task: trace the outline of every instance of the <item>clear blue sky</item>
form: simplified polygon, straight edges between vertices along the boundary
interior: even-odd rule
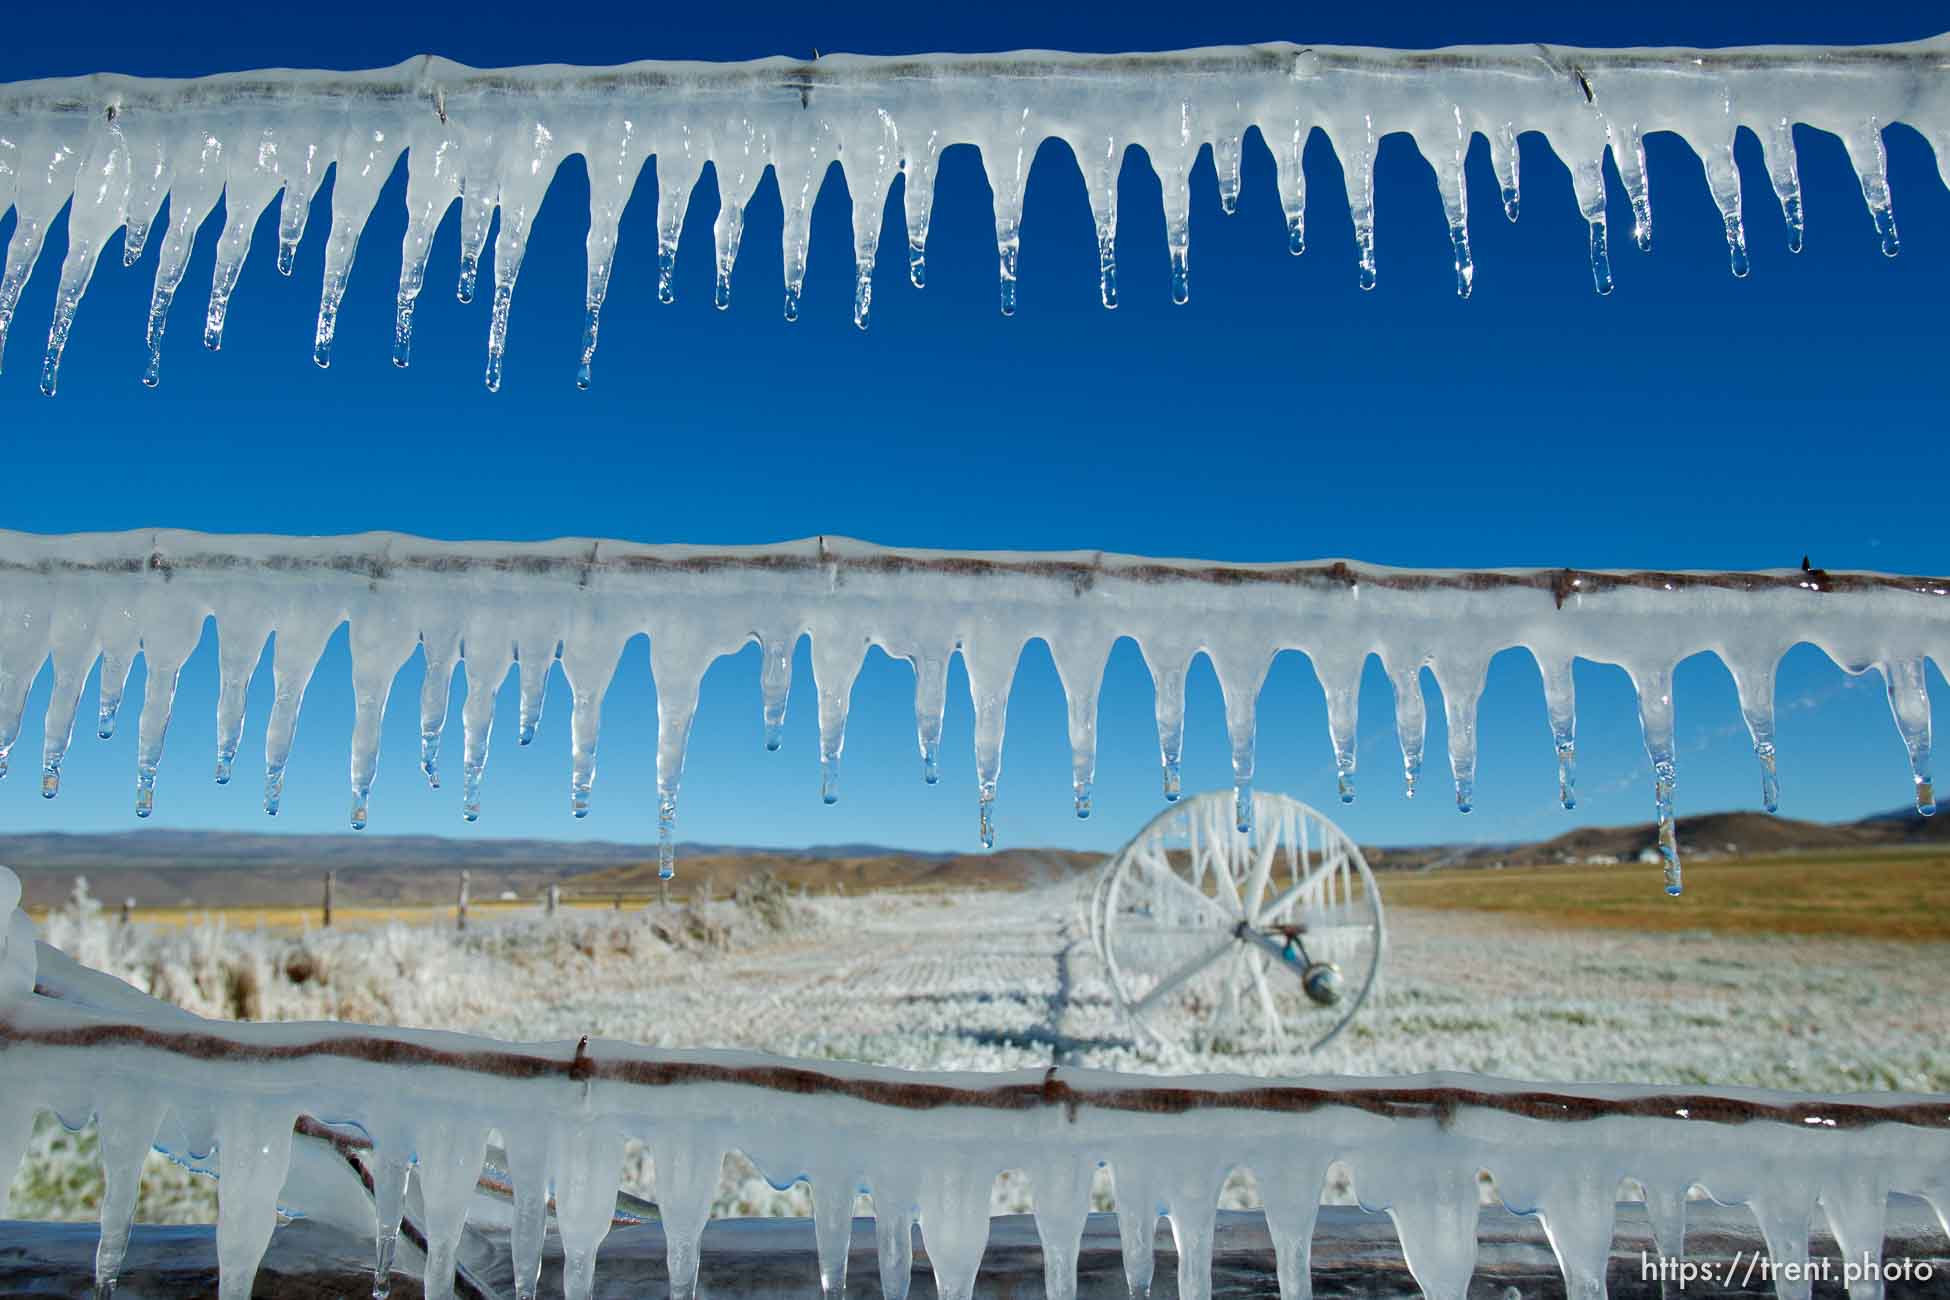
[[[1615,237],[1616,293],[1594,297],[1566,170],[1540,147],[1526,147],[1522,222],[1504,222],[1481,142],[1470,160],[1476,294],[1458,302],[1433,176],[1402,137],[1384,141],[1377,174],[1379,289],[1360,293],[1338,160],[1314,142],[1306,255],[1289,258],[1267,153],[1251,139],[1238,214],[1220,214],[1209,161],[1194,176],[1191,303],[1171,306],[1157,183],[1137,159],[1122,181],[1121,308],[1097,306],[1094,242],[1080,177],[1059,146],[1046,149],[1027,193],[1018,314],[999,316],[987,185],[972,150],[942,159],[925,292],[905,284],[897,197],[868,334],[850,326],[851,258],[842,181],[830,176],[817,209],[802,319],[781,321],[776,191],[768,181],[752,205],[729,313],[711,308],[713,187],[699,187],[685,225],[675,306],[655,302],[654,212],[642,189],[626,217],[593,392],[575,391],[587,188],[579,162],[562,169],[540,218],[518,294],[503,392],[481,387],[488,294],[457,304],[455,215],[437,239],[409,372],[387,359],[404,179],[396,174],[364,235],[329,373],[309,360],[326,221],[317,207],[292,281],[274,273],[274,216],[260,224],[220,355],[196,342],[220,217],[207,223],[173,315],[161,389],[141,388],[142,324],[156,253],[128,272],[112,244],[76,326],[57,402],[37,395],[38,354],[65,235],[58,227],[21,307],[0,390],[5,527],[51,532],[155,526],[297,533],[395,529],[448,538],[585,536],[741,544],[828,532],[921,547],[1105,549],[1245,561],[1344,556],[1397,565],[1775,566],[1945,571],[1937,447],[1950,386],[1942,305],[1950,294],[1950,204],[1923,139],[1897,127],[1888,148],[1903,254],[1885,261],[1837,141],[1802,133],[1808,249],[1792,257],[1752,138],[1740,141],[1754,273],[1735,282],[1697,159],[1667,136],[1648,141],[1659,232],[1649,257]],[[1421,46],[1473,40],[1629,44],[1896,40],[1950,24],[1900,2],[1710,7],[1661,1],[1631,6],[1408,6],[1120,5],[1098,17],[1054,5],[888,6],[842,14],[804,5],[673,6],[555,21],[537,9],[338,5],[289,17],[263,8],[27,7],[9,18],[0,80],[104,70],[174,75],[279,65],[367,68],[429,50],[479,65],[1013,48],[1150,49],[1269,39]],[[683,838],[787,845],[862,840],[931,847],[975,846],[970,708],[956,677],[940,787],[920,784],[907,669],[874,655],[856,689],[842,802],[821,806],[804,647],[783,754],[762,751],[754,652],[720,663],[707,680],[684,789]],[[1428,795],[1403,802],[1387,687],[1372,663],[1362,698],[1360,802],[1332,814],[1369,842],[1521,838],[1650,816],[1650,776],[1622,671],[1579,666],[1583,806],[1562,813],[1535,666],[1520,652],[1496,660],[1483,703],[1477,812],[1460,818],[1446,797],[1442,721],[1431,687]],[[611,692],[593,817],[568,817],[567,697],[558,677],[536,745],[515,747],[513,687],[504,692],[481,822],[463,826],[455,784],[429,794],[415,769],[417,659],[396,689],[373,806],[374,831],[653,839],[654,697],[640,640]],[[1114,653],[1103,697],[1097,817],[1071,818],[1061,689],[1040,644],[1027,651],[1011,708],[999,842],[1111,847],[1159,806],[1150,680],[1128,643]],[[255,776],[213,786],[214,649],[209,639],[184,675],[152,825],[341,830],[350,707],[342,633],[313,682],[280,819],[262,817]],[[1838,819],[1904,803],[1908,771],[1876,677],[1852,680],[1804,646],[1780,673],[1783,814]],[[46,805],[35,788],[44,680],[0,795],[0,829],[132,828],[133,725],[106,743],[78,736],[60,800]],[[1757,778],[1725,670],[1696,658],[1677,674],[1681,811],[1758,806]],[[1305,659],[1277,662],[1261,698],[1261,783],[1330,807],[1334,780],[1322,703]],[[1189,690],[1186,786],[1229,781],[1218,687],[1202,663]],[[245,755],[261,752],[269,662],[254,687]],[[1612,229],[1631,221],[1614,173]]]

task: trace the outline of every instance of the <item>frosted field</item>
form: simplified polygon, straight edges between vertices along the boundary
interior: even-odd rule
[[[43,937],[82,961],[203,1015],[437,1026],[514,1039],[565,1039],[585,1034],[674,1047],[723,1046],[932,1069],[1001,1069],[1061,1063],[1144,1071],[1390,1074],[1452,1068],[1548,1081],[1747,1084],[1819,1091],[1881,1089],[1950,1092],[1950,1011],[1941,994],[1950,944],[1552,930],[1477,914],[1393,909],[1385,992],[1337,1042],[1315,1057],[1244,1051],[1189,1027],[1193,1051],[1173,1062],[1139,1048],[1112,1002],[1066,888],[1039,892],[801,898],[773,888],[691,907],[479,921],[463,936],[447,925],[300,933],[239,931],[215,922],[184,928],[121,925],[88,900],[48,916]],[[45,1119],[12,1192],[14,1216],[93,1219],[99,1188],[91,1129],[72,1135]],[[139,1217],[178,1222],[214,1219],[214,1186],[152,1156]],[[805,1187],[776,1192],[736,1155],[728,1159],[715,1214],[809,1214]],[[997,1212],[1029,1208],[1022,1180],[1005,1174],[994,1190]],[[649,1161],[632,1152],[625,1187],[654,1194]],[[1230,1207],[1257,1203],[1251,1179],[1241,1176],[1225,1192]],[[1329,1198],[1347,1198],[1345,1178],[1335,1178]]]

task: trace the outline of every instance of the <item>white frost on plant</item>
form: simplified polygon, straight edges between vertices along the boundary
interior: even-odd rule
[[[1023,202],[1030,168],[1044,140],[1062,140],[1082,169],[1097,237],[1103,305],[1116,305],[1117,183],[1129,149],[1142,148],[1161,184],[1174,300],[1189,295],[1189,174],[1210,147],[1224,210],[1236,206],[1245,133],[1255,127],[1272,154],[1292,252],[1305,246],[1304,147],[1316,129],[1343,162],[1362,287],[1375,285],[1373,168],[1381,139],[1404,133],[1433,167],[1449,225],[1459,294],[1472,287],[1465,163],[1473,138],[1485,137],[1508,217],[1518,215],[1520,136],[1538,132],[1571,172],[1575,200],[1588,223],[1595,288],[1610,292],[1604,161],[1609,152],[1628,190],[1638,244],[1649,248],[1652,230],[1643,138],[1668,130],[1701,157],[1737,276],[1748,267],[1735,139],[1743,126],[1755,135],[1797,251],[1804,225],[1793,129],[1799,124],[1840,137],[1887,255],[1897,252],[1882,130],[1895,121],[1915,126],[1950,170],[1950,40],[1940,37],[1896,46],[1597,49],[1532,44],[1414,51],[1275,43],[1150,54],[915,55],[479,70],[427,55],[369,73],[275,70],[176,80],[100,75],[0,85],[0,211],[19,214],[0,282],[0,349],[51,224],[69,206],[69,237],[41,381],[51,395],[76,310],[102,251],[121,227],[126,264],[139,258],[165,198],[171,201],[149,310],[147,383],[157,383],[164,326],[199,229],[222,198],[226,214],[203,331],[206,347],[220,347],[232,293],[260,213],[279,199],[278,268],[288,276],[325,174],[335,175],[313,356],[326,366],[360,235],[385,184],[405,155],[407,224],[397,294],[394,360],[405,366],[432,234],[455,203],[461,210],[460,300],[471,301],[496,211],[486,384],[499,387],[512,300],[530,232],[556,170],[572,155],[585,159],[590,185],[584,332],[577,383],[587,387],[624,208],[653,157],[660,298],[668,303],[686,207],[708,161],[718,182],[716,305],[726,307],[747,205],[770,169],[783,201],[785,316],[795,318],[806,268],[812,204],[831,165],[841,166],[853,205],[854,321],[866,326],[886,200],[901,177],[910,280],[920,287],[940,151],[963,143],[979,149],[992,194],[1003,313],[1012,313]]]
[[[1135,640],[1153,677],[1165,796],[1177,798],[1186,675],[1196,654],[1208,656],[1223,689],[1240,807],[1248,807],[1256,741],[1255,698],[1276,654],[1303,652],[1323,679],[1343,800],[1353,799],[1355,682],[1371,653],[1395,682],[1397,727],[1410,794],[1420,770],[1425,722],[1419,673],[1429,667],[1442,691],[1457,806],[1468,812],[1474,793],[1476,707],[1490,658],[1508,647],[1528,648],[1541,669],[1565,806],[1574,804],[1575,715],[1570,666],[1576,658],[1623,666],[1637,688],[1669,891],[1679,893],[1672,669],[1691,654],[1712,652],[1729,667],[1762,769],[1764,803],[1776,802],[1772,678],[1787,649],[1811,641],[1850,674],[1879,669],[1912,767],[1918,810],[1934,812],[1925,658],[1950,666],[1950,588],[1940,579],[1802,570],[1713,573],[1552,570],[1404,570],[1348,563],[1228,564],[1083,553],[952,552],[889,548],[825,537],[759,547],[660,546],[574,538],[542,543],[440,542],[387,533],[307,539],[144,530],[56,537],[0,532],[0,777],[36,676],[51,660],[53,681],[43,734],[41,793],[54,798],[89,671],[100,661],[99,735],[109,736],[137,650],[147,670],[137,758],[135,813],[149,816],[178,676],[212,618],[218,627],[217,782],[231,779],[251,677],[273,631],[276,693],[265,735],[264,810],[276,814],[307,684],[329,638],[348,624],[355,709],[350,761],[351,825],[367,824],[384,712],[400,668],[421,649],[421,767],[434,786],[453,670],[465,660],[462,815],[478,818],[499,683],[519,668],[521,744],[534,739],[548,680],[558,663],[572,690],[570,810],[586,816],[593,790],[602,701],[629,640],[647,633],[657,690],[660,869],[670,875],[679,790],[700,684],[714,660],[758,642],[768,739],[784,718],[794,646],[811,639],[823,794],[836,801],[850,691],[870,645],[915,667],[917,732],[925,780],[936,772],[949,659],[962,655],[972,694],[980,840],[991,845],[1008,699],[1023,646],[1044,640],[1068,695],[1075,809],[1087,817],[1095,768],[1097,696],[1109,650],[1121,636]]]

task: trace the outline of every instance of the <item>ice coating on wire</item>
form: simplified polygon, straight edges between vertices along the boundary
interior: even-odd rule
[[[149,675],[139,730],[136,814],[151,811],[178,674],[214,619],[220,664],[217,779],[226,782],[239,748],[251,671],[274,633],[276,693],[265,733],[265,811],[276,813],[306,687],[329,639],[349,625],[356,716],[349,765],[351,823],[370,817],[383,716],[400,670],[422,646],[421,764],[434,780],[455,667],[464,660],[462,815],[481,817],[497,689],[512,670],[522,675],[521,740],[535,737],[546,680],[559,666],[570,686],[570,811],[591,810],[603,698],[633,637],[646,633],[657,690],[657,798],[661,866],[669,871],[685,757],[703,676],[717,659],[758,643],[767,745],[776,744],[787,703],[792,647],[808,636],[817,702],[821,796],[837,801],[850,693],[870,645],[915,666],[917,735],[926,780],[935,778],[950,659],[963,656],[974,707],[978,837],[994,838],[1007,706],[1023,646],[1046,642],[1068,695],[1075,806],[1087,813],[1095,763],[1097,693],[1111,645],[1130,636],[1153,674],[1165,798],[1177,797],[1186,671],[1199,654],[1210,660],[1227,701],[1239,809],[1249,809],[1256,726],[1250,703],[1275,656],[1299,650],[1316,665],[1328,696],[1332,762],[1350,799],[1355,763],[1353,689],[1374,655],[1397,688],[1397,726],[1410,793],[1421,765],[1426,721],[1419,673],[1428,668],[1442,692],[1457,804],[1467,811],[1476,779],[1476,705],[1491,658],[1522,646],[1539,664],[1563,801],[1571,802],[1575,719],[1570,666],[1577,659],[1624,666],[1637,688],[1670,891],[1679,889],[1672,667],[1697,652],[1717,654],[1737,682],[1770,807],[1778,791],[1772,708],[1774,669],[1789,647],[1809,641],[1851,673],[1879,667],[1910,765],[1918,811],[1934,812],[1927,662],[1950,663],[1950,580],[1804,569],[1723,573],[1544,570],[1411,570],[1335,562],[1224,564],[1086,552],[963,552],[884,548],[840,538],[724,548],[570,539],[542,543],[440,542],[387,533],[311,539],[146,530],[61,536],[0,533],[0,775],[20,733],[27,694],[49,661],[56,677],[43,729],[42,793],[55,796],[83,681],[100,659],[104,718],[110,717],[138,645]]]
[[[1843,47],[1589,49],[1538,44],[1415,51],[1277,43],[1148,54],[948,54],[478,70],[430,55],[371,72],[269,70],[172,81],[105,74],[0,85],[0,215],[18,213],[0,277],[0,360],[18,301],[55,218],[67,207],[69,236],[40,381],[52,395],[72,323],[100,255],[119,227],[132,265],[165,198],[172,214],[159,256],[147,326],[149,384],[158,383],[164,329],[198,229],[222,197],[227,214],[203,328],[205,345],[218,348],[257,216],[280,197],[278,269],[290,275],[311,204],[329,171],[335,176],[313,355],[327,366],[361,233],[387,180],[405,158],[407,231],[401,253],[393,357],[406,366],[433,233],[451,206],[461,207],[460,299],[472,301],[497,211],[484,381],[501,386],[516,283],[529,237],[557,168],[580,155],[590,175],[585,321],[575,380],[588,387],[625,204],[654,159],[659,299],[671,302],[683,215],[707,162],[720,190],[714,252],[717,306],[728,306],[747,204],[770,169],[783,202],[784,314],[796,319],[809,250],[812,207],[830,165],[842,167],[853,206],[854,322],[867,326],[886,198],[902,176],[910,280],[922,286],[936,169],[943,148],[979,148],[993,197],[1002,313],[1015,311],[1023,197],[1042,141],[1064,140],[1083,172],[1096,231],[1102,303],[1117,304],[1117,181],[1135,145],[1161,180],[1173,299],[1189,297],[1189,175],[1209,147],[1226,211],[1237,204],[1244,137],[1254,128],[1273,155],[1291,251],[1305,248],[1304,148],[1316,129],[1343,162],[1360,285],[1376,284],[1374,165],[1381,140],[1403,133],[1433,166],[1450,233],[1459,295],[1473,288],[1465,162],[1474,137],[1485,137],[1508,217],[1519,211],[1519,136],[1536,132],[1568,167],[1588,237],[1594,288],[1612,291],[1604,159],[1610,154],[1626,187],[1639,246],[1651,247],[1652,218],[1643,142],[1650,132],[1675,132],[1702,159],[1736,276],[1749,269],[1735,137],[1743,126],[1757,138],[1796,251],[1805,228],[1794,138],[1797,123],[1843,141],[1885,255],[1899,251],[1882,131],[1893,122],[1913,125],[1950,169],[1950,37],[1902,44]]]

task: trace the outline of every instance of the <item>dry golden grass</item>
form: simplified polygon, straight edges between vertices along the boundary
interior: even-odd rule
[[[1950,939],[1950,854],[1893,851],[1698,860],[1685,865],[1685,895],[1674,899],[1663,894],[1660,868],[1652,865],[1560,866],[1383,874],[1379,881],[1385,904],[1394,907],[1479,910],[1524,918],[1549,926],[1754,933],[1821,934],[1922,941]]]

